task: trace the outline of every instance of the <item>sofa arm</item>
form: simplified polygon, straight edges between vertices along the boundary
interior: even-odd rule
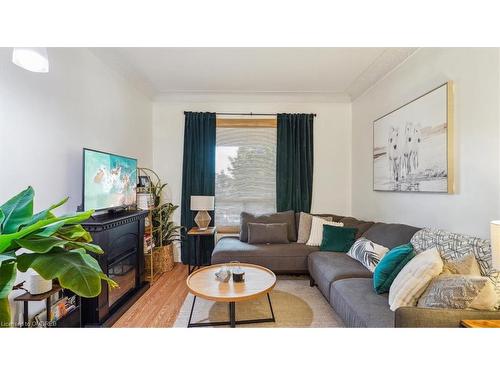
[[[500,320],[500,311],[484,311],[472,310],[450,309],[427,308],[411,307],[401,307],[396,310],[395,315],[395,327],[460,327],[461,320]]]

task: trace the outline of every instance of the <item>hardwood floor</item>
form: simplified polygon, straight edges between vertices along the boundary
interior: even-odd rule
[[[113,326],[123,328],[127,327],[131,328],[135,327],[139,328],[152,327],[172,327],[177,317],[179,311],[187,295],[188,291],[186,284],[187,272],[187,266],[177,262],[172,271],[167,272],[160,277],[146,292]]]

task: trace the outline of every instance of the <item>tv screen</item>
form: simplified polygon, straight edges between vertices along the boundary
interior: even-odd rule
[[[136,159],[88,149],[83,149],[83,164],[84,168],[83,185],[83,209],[88,210],[92,209],[97,210],[102,210],[132,205],[136,204],[137,164]]]

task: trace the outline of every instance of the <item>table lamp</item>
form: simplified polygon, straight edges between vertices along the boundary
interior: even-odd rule
[[[490,226],[491,249],[492,253],[492,265],[495,270],[500,271],[500,220],[495,221],[491,221]]]
[[[197,215],[196,215],[194,220],[200,230],[206,230],[210,224],[211,218],[207,211],[211,211],[214,210],[214,196],[191,196],[191,202],[190,207],[191,211],[198,211]]]

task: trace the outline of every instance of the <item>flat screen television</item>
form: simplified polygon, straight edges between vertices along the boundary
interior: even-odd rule
[[[83,210],[111,210],[136,204],[137,166],[137,159],[84,148],[83,153]]]

